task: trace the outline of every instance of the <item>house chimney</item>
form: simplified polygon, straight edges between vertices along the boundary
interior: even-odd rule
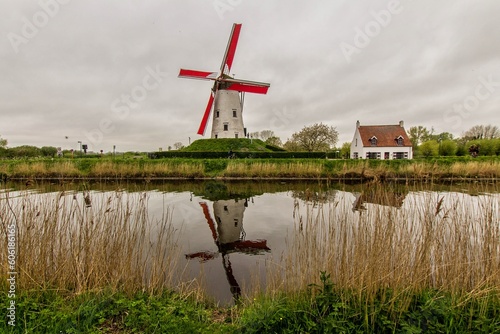
[[[400,128],[401,127],[404,127],[404,122],[401,120],[399,123]]]
[[[359,128],[360,124],[359,119],[356,123],[356,128]]]

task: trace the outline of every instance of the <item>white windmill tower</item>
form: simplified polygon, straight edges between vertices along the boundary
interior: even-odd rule
[[[241,138],[246,136],[245,128],[243,123],[242,112],[244,97],[244,93],[248,93],[266,94],[270,85],[269,83],[265,83],[245,80],[236,79],[229,76],[237,45],[242,24],[233,24],[233,26],[224,57],[221,65],[220,72],[211,72],[181,69],[178,77],[185,78],[207,80],[215,80],[208,103],[197,133],[204,136],[210,114],[214,104],[211,138]]]

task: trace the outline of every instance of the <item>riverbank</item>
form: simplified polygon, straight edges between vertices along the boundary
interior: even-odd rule
[[[129,179],[139,180],[219,178],[224,179],[261,178],[290,179],[327,179],[343,181],[428,180],[436,181],[485,180],[496,180],[500,178],[500,158],[494,157],[475,158],[463,157],[461,158],[447,158],[427,160],[352,160],[302,159],[186,159],[182,158],[162,159],[105,159],[93,158],[59,159],[7,160],[0,160],[0,179],[6,180],[43,179],[61,180],[84,179],[104,180]]]
[[[360,333],[426,332],[469,333],[494,333],[498,331],[500,318],[500,301],[494,291],[486,292],[480,295],[456,295],[434,290],[397,293],[383,290],[373,299],[369,299],[361,292],[335,289],[326,274],[321,285],[312,287],[310,291],[293,296],[283,295],[244,300],[236,306],[220,307],[210,302],[197,300],[190,295],[182,295],[168,291],[153,295],[141,292],[131,295],[109,290],[89,292],[78,295],[59,290],[47,290],[22,292],[16,298],[16,316],[15,327],[9,326],[6,320],[0,324],[0,332],[5,333],[221,333]],[[4,311],[8,308],[8,298],[1,298],[0,305]]]

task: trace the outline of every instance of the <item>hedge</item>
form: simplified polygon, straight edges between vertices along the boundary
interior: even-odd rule
[[[312,159],[321,159],[330,158],[332,159],[336,157],[336,152],[286,152],[276,151],[274,152],[233,152],[234,158],[250,158],[261,159],[276,158],[285,159],[289,158]],[[168,151],[164,152],[156,152],[148,153],[148,157],[153,159],[164,158],[183,158],[206,159],[228,158],[228,152],[196,152],[174,151]]]

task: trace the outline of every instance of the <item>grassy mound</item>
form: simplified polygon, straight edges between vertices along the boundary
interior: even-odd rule
[[[263,151],[272,151],[272,148],[265,143],[261,140],[257,139],[237,138],[223,138],[219,139],[200,139],[195,141],[190,145],[182,149],[181,151],[194,152],[229,152],[230,149],[234,152],[241,152],[248,151],[252,152]]]

